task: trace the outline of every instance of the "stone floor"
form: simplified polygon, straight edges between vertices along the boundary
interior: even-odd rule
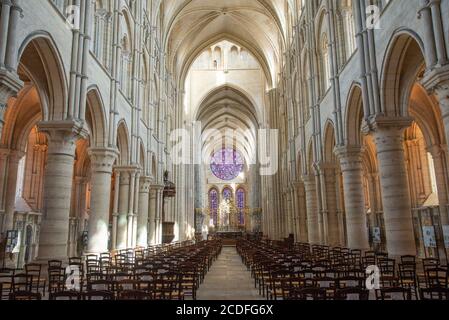
[[[246,268],[237,252],[235,247],[224,247],[221,254],[217,261],[215,261],[211,269],[206,276],[204,283],[200,287],[197,293],[197,300],[240,300],[244,301],[251,300],[264,300],[258,293],[258,291],[254,286],[254,282],[249,271]]]

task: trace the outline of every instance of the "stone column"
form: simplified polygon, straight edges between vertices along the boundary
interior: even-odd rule
[[[163,195],[164,186],[160,185],[161,186],[157,186],[156,206],[155,221],[155,240],[156,244],[162,244],[162,222],[163,224],[162,216],[163,204],[164,200]]]
[[[320,168],[323,174],[324,178],[324,187],[326,200],[327,210],[327,235],[328,245],[335,247],[341,245],[340,240],[339,218],[338,217],[337,203],[336,174],[336,168],[334,164],[325,164]]]
[[[118,155],[117,149],[90,149],[89,154],[91,162],[91,197],[90,214],[88,226],[88,243],[87,252],[98,254],[108,251],[110,208],[111,182],[112,172],[112,167]]]
[[[292,204],[291,190],[287,189],[285,198],[286,200],[286,208],[287,214],[284,225],[285,225],[285,232],[284,237],[288,237],[289,235],[294,233],[293,211]]]
[[[0,29],[0,37],[2,40],[0,43],[0,68],[4,68],[6,65],[5,63],[7,47],[8,43],[7,39],[8,37],[9,24],[12,3],[11,0],[2,0],[1,3]]]
[[[149,238],[149,244],[152,245],[156,244],[156,229],[155,225],[156,221],[157,201],[157,190],[152,186],[150,187],[149,202],[149,228],[148,232]]]
[[[140,192],[137,190],[140,190],[140,172],[138,171],[136,175],[135,186],[134,190],[135,190],[134,194],[130,196],[134,196],[134,208],[133,213],[134,211],[132,230],[132,247],[136,247],[137,245],[137,231],[138,227],[139,211],[140,210],[139,203]]]
[[[77,241],[82,234],[84,230],[85,224],[85,220],[88,217],[85,209],[86,207],[86,190],[87,180],[85,177],[77,176],[74,179],[74,186],[72,192],[72,205],[70,223],[69,250],[69,255],[72,257],[77,256],[77,247],[78,241]]]
[[[11,12],[9,24],[8,37],[8,42],[6,50],[5,63],[7,68],[11,70],[16,70],[17,66],[17,54],[18,48],[17,39],[19,27],[18,26],[19,20],[22,15],[22,10],[17,4],[18,1],[16,0],[11,8]]]
[[[119,168],[120,172],[120,180],[119,195],[118,206],[117,229],[117,236],[116,249],[120,250],[122,249],[126,249],[127,245],[127,219],[129,207],[129,199],[130,177],[130,172]]]
[[[416,255],[416,250],[412,217],[409,185],[408,180],[405,160],[404,147],[404,130],[411,125],[412,121],[408,119],[378,119],[373,128],[373,133],[377,150],[377,154],[379,165],[379,170],[384,212],[388,253],[393,256],[410,255]]]
[[[152,180],[149,176],[140,178],[139,203],[139,210],[137,222],[137,246],[142,247],[148,247],[148,233],[149,207],[149,203],[150,185]]]
[[[348,146],[344,147],[341,147],[336,150],[340,162],[343,179],[343,184],[345,205],[348,247],[354,249],[369,249],[369,245],[367,227],[365,208],[365,204],[363,184],[362,153],[362,148],[357,146]]]
[[[298,205],[298,201],[297,192],[294,183],[292,183],[292,185],[290,189],[290,195],[292,203],[292,232],[294,236],[295,241],[298,241],[299,237],[298,230],[298,210],[299,212]]]
[[[134,210],[135,188],[135,184],[137,172],[133,170],[130,173],[129,194],[128,198],[129,204],[128,208],[127,225],[127,246],[128,248],[132,248],[133,244],[132,245],[133,231]]]
[[[443,147],[435,145],[428,149],[432,156],[434,165],[436,180],[440,209],[441,225],[449,225],[449,218],[447,210],[447,207],[449,203],[448,194],[448,183],[447,158],[447,152],[446,154],[447,147]]]
[[[4,220],[5,198],[5,191],[7,180],[7,166],[9,153],[9,149],[0,149],[0,212],[1,210],[0,217],[0,232],[3,232],[5,228],[4,227]]]
[[[39,247],[39,260],[58,259],[65,260],[68,254],[67,250],[71,197],[73,179],[74,161],[76,145],[76,141],[87,134],[84,130],[71,121],[55,121],[53,122],[43,122],[39,124],[39,130],[47,134],[48,142],[48,148],[47,161],[44,178],[44,218],[41,225]]]
[[[301,181],[294,184],[295,188],[295,192],[298,203],[297,209],[298,207],[297,218],[298,219],[297,226],[298,240],[303,243],[308,243],[307,218],[307,210],[305,192],[304,185]]]
[[[114,192],[113,206],[112,221],[112,241],[111,248],[112,250],[116,250],[117,246],[117,242],[118,222],[118,218],[119,214],[118,213],[119,202],[120,180],[120,175],[121,175],[120,171],[115,171]]]
[[[8,161],[8,174],[6,187],[5,208],[5,216],[4,231],[13,230],[14,226],[14,216],[15,210],[16,194],[18,170],[20,160],[24,157],[25,153],[21,151],[11,150],[9,154]]]
[[[424,79],[422,81],[422,85],[429,91],[433,92],[437,95],[442,116],[444,127],[445,132],[446,142],[449,143],[449,65],[443,68],[439,68],[425,75]]]
[[[314,175],[310,175],[306,176],[303,176],[303,180],[305,189],[305,193],[307,212],[308,239],[309,244],[320,244],[320,240],[318,214],[317,195],[316,184],[316,180]]]

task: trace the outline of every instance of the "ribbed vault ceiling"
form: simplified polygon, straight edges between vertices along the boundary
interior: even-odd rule
[[[220,139],[213,135],[213,130],[220,133],[220,138],[224,138],[229,145],[225,147],[234,147],[240,151],[245,160],[246,164],[252,164],[255,160],[256,148],[257,121],[254,107],[250,101],[237,90],[229,87],[221,87],[211,94],[202,104],[198,112],[197,119],[202,123],[204,142],[201,147],[204,160],[208,161],[211,155],[225,146],[223,139]],[[208,132],[212,134],[205,134]]]
[[[182,80],[197,55],[206,47],[214,42],[225,39],[235,42],[247,48],[258,59],[266,74],[269,83],[273,84],[280,67],[281,56],[284,48],[285,11],[285,1],[279,0],[189,0],[167,0],[164,4],[166,13],[167,29],[169,33],[166,46],[170,64]]]

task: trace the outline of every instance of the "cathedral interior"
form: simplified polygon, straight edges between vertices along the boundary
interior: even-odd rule
[[[224,300],[228,298],[249,300],[449,300],[449,2],[445,0],[0,0],[0,300]],[[366,284],[367,269],[378,276],[372,288]]]

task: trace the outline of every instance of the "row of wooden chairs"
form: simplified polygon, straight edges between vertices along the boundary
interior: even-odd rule
[[[191,242],[173,246],[131,250],[127,250],[111,254],[107,253],[96,256],[75,257],[69,258],[68,268],[63,266],[62,261],[52,260],[48,262],[47,276],[42,277],[42,265],[27,265],[23,273],[18,270],[0,270],[0,281],[1,299],[25,300],[29,299],[34,300],[45,296],[47,287],[50,299],[68,298],[79,299],[84,299],[86,293],[106,293],[105,296],[111,295],[113,299],[123,299],[139,295],[146,299],[175,300],[182,300],[186,296],[196,300],[196,293],[207,272],[220,253],[222,245],[220,241],[205,241],[197,243]],[[67,287],[69,281],[73,282],[73,288]],[[121,258],[115,259],[120,254]]]
[[[368,266],[376,266],[380,274],[380,285],[382,289],[376,291],[375,298],[381,300],[388,296],[417,299],[434,298],[444,298],[444,291],[448,290],[448,269],[439,265],[439,261],[432,259],[423,260],[423,272],[418,274],[416,257],[406,256],[401,257],[399,263],[385,253],[369,251],[362,254],[361,250],[352,250],[345,248],[333,248],[325,246],[302,244],[298,244],[286,246],[284,243],[268,241],[250,241],[241,239],[236,247],[243,261],[251,272],[256,288],[259,288],[259,293],[269,299],[296,299],[299,291],[314,290],[318,293],[323,288],[327,298],[339,299],[338,292],[348,289],[365,290],[367,277],[366,272]],[[428,295],[430,290],[435,290],[436,294]]]

